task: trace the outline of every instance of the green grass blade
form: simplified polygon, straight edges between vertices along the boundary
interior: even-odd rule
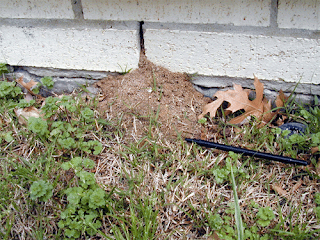
[[[231,169],[231,179],[234,196],[235,210],[235,219],[237,228],[237,232],[238,240],[244,240],[244,231],[243,226],[240,209],[237,193],[237,187],[236,185],[234,176],[232,166]]]

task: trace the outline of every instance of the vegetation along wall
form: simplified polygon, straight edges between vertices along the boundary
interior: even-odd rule
[[[320,52],[319,40],[320,20],[320,2],[316,0],[186,0],[56,0],[52,1],[36,0],[2,0],[0,8],[0,61],[16,66],[28,66],[46,68],[69,69],[118,72],[124,69],[137,68],[141,49],[150,61],[174,71],[195,74],[195,82],[203,92],[208,92],[211,87],[229,87],[234,82],[240,82],[244,86],[252,86],[253,73],[266,84],[268,90],[287,89],[300,82],[296,92],[303,94],[320,94],[320,70],[319,66]]]

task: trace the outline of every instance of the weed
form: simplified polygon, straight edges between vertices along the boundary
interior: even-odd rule
[[[0,81],[0,100],[1,98],[5,100],[6,100],[18,97],[21,93],[21,88],[17,87],[16,84],[17,83],[5,81]]]
[[[49,198],[51,198],[53,194],[52,193],[53,187],[48,181],[40,180],[38,181],[34,181],[31,186],[30,189],[30,196],[32,200],[34,200],[38,199],[45,202],[49,200]]]
[[[263,227],[269,226],[271,222],[275,217],[275,216],[272,209],[270,207],[267,207],[263,208],[259,208],[259,210],[257,214],[257,223]]]
[[[52,77],[46,76],[40,79],[40,80],[43,85],[49,89],[52,89],[54,85],[54,83],[52,79]]]
[[[129,240],[133,239],[137,240],[140,239],[147,240],[152,239],[156,239],[157,219],[158,211],[154,209],[152,202],[147,198],[138,201],[138,204],[130,204],[130,213],[128,217],[117,217],[113,214],[108,214],[111,218],[116,218],[120,225],[121,226],[113,225],[112,227],[112,231],[114,234],[116,239],[124,239]]]
[[[119,73],[122,75],[124,75],[128,73],[132,70],[132,68],[128,69],[126,64],[125,68],[122,68],[122,66],[118,64],[119,68],[120,66],[121,71]]]
[[[99,211],[106,207],[106,195],[105,191],[101,189],[95,180],[94,173],[88,171],[85,169],[92,169],[95,165],[93,161],[89,159],[84,159],[77,157],[61,165],[61,169],[68,170],[72,168],[75,173],[79,187],[72,187],[65,190],[64,192],[67,196],[68,206],[61,214],[61,219],[58,224],[59,227],[64,230],[66,236],[70,238],[79,238],[81,234],[87,234],[91,236],[94,235],[101,226],[101,222],[99,219]]]
[[[232,152],[230,152],[229,155],[231,157],[227,157],[225,166],[216,168],[212,171],[214,176],[215,176],[215,180],[218,184],[222,184],[223,183],[227,180],[229,179],[229,175],[231,174],[231,171],[233,171],[233,174],[241,176],[247,178],[249,178],[250,177],[246,174],[244,169],[242,168],[238,168],[235,166],[233,166],[233,162],[236,162],[238,159],[238,155]]]
[[[40,81],[32,90],[35,94],[39,94],[41,88],[45,87],[49,89],[52,89],[54,85],[54,83],[52,79],[52,77],[46,76],[42,78],[41,77]]]
[[[3,75],[4,73],[8,73],[9,71],[7,67],[7,64],[3,63],[0,63],[0,75]]]

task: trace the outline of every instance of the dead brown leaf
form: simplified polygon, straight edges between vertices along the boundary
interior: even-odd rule
[[[288,99],[287,95],[286,97],[281,89],[275,101],[276,107],[277,107],[276,111],[272,111],[271,102],[272,101],[268,101],[265,97],[263,100],[264,108],[263,112],[264,112],[262,117],[261,122],[258,127],[262,127],[271,121],[276,117],[280,110],[280,108],[284,106],[284,102]]]
[[[203,109],[203,113],[197,118],[199,119],[203,118],[209,111],[210,117],[215,117],[216,115],[217,110],[221,105],[224,101],[229,102],[229,106],[226,110],[233,112],[237,111],[244,108],[246,106],[248,99],[248,94],[247,92],[243,90],[242,86],[237,84],[234,84],[234,90],[221,91],[215,92],[217,93],[213,96],[218,98],[217,99],[211,103],[205,105]]]
[[[314,154],[319,151],[319,147],[317,145],[316,147],[312,147],[311,149],[311,153]]]
[[[299,180],[292,188],[290,192],[293,193],[298,190],[301,186],[303,182],[302,183],[302,179],[299,179]]]
[[[272,183],[272,189],[278,193],[281,197],[284,197],[288,195],[288,192],[282,188],[278,185],[274,183],[273,185]]]
[[[284,104],[289,98],[290,97],[286,96],[282,90],[280,90],[278,95],[275,101],[277,107],[279,108],[284,106]]]
[[[246,107],[242,109],[244,109],[245,113],[229,121],[229,123],[234,124],[238,124],[242,122],[245,119],[250,116],[254,116],[260,119],[264,112],[264,108],[263,97],[264,85],[260,82],[256,76],[254,76],[254,84],[256,91],[256,98],[252,101],[251,102],[248,98],[247,100]]]
[[[198,119],[203,118],[209,111],[210,117],[215,117],[217,109],[219,108],[224,101],[229,102],[229,107],[225,110],[235,112],[242,109],[246,112],[245,113],[235,118],[230,121],[231,124],[236,124],[240,123],[247,117],[253,115],[260,118],[263,113],[263,109],[264,105],[262,101],[263,99],[263,84],[255,77],[254,83],[256,90],[256,97],[253,101],[249,100],[248,95],[249,94],[248,90],[244,90],[241,85],[234,84],[234,90],[223,91],[219,91],[213,96],[217,98],[214,102],[208,104],[204,107],[203,112]]]
[[[29,102],[34,99],[33,98],[32,94],[28,92],[25,96],[24,99],[27,101],[25,102]]]
[[[23,76],[20,77],[20,78],[15,81],[18,83],[26,89],[30,94],[35,95],[37,95],[32,91],[32,87],[33,89],[38,83],[31,79],[28,83],[25,83],[23,80]]]
[[[23,109],[17,108],[19,109],[14,109],[15,112],[18,118],[19,123],[22,125],[27,125],[27,122],[30,117],[34,117],[38,118],[40,117],[40,113],[39,110],[32,106],[31,107],[27,107]]]
[[[283,125],[285,121],[288,117],[284,115],[283,115],[276,121],[276,125],[279,126]]]
[[[210,115],[210,117],[215,117],[217,110],[221,105],[224,101],[229,102],[229,107],[225,110],[232,113],[241,110],[246,111],[241,115],[230,120],[229,123],[234,124],[239,124],[244,121],[247,117],[251,116],[255,116],[257,119],[261,120],[261,124],[258,126],[263,126],[272,120],[278,113],[279,109],[273,112],[270,101],[263,97],[264,86],[255,75],[254,77],[254,84],[256,91],[256,98],[251,101],[248,97],[250,90],[241,88],[242,85],[234,84],[234,90],[222,91],[218,91],[213,97],[218,98],[214,101],[204,106],[202,114],[197,118],[202,119],[208,112]],[[287,98],[281,89],[277,98],[276,103],[277,107],[283,107],[284,103]]]

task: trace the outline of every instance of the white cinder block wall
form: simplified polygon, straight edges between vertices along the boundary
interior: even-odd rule
[[[137,68],[138,66],[140,47],[139,48],[138,34],[139,24],[135,21],[122,22],[116,21],[92,21],[83,19],[81,0],[52,0],[48,1],[40,0],[1,0],[0,9],[0,62],[6,62],[12,65],[67,69],[91,70],[100,71],[121,71],[121,68]]]
[[[320,48],[319,44],[320,16],[320,0],[196,0],[54,0],[50,1],[36,0],[2,0],[0,7],[0,62],[6,62],[11,65],[69,69],[79,69],[101,71],[121,71],[121,68],[138,68],[140,48],[140,27],[142,26],[145,53],[149,60],[170,70],[198,74],[194,82],[205,87],[224,87],[236,82],[245,82],[253,78],[253,74],[266,81],[266,86],[271,89],[284,88],[283,82],[301,83],[297,91],[304,94],[320,94]]]

